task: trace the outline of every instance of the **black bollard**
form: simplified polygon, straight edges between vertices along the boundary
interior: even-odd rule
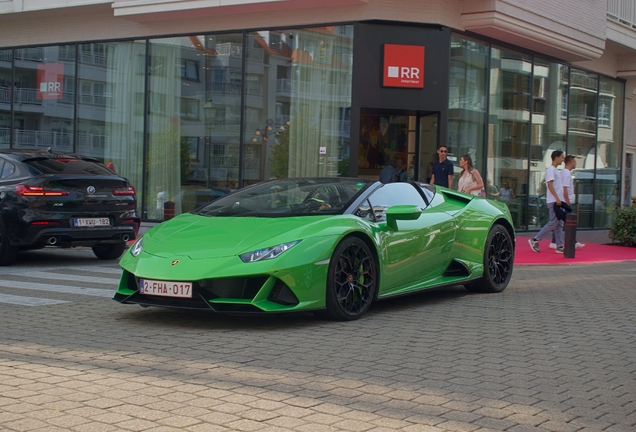
[[[576,230],[578,222],[578,216],[574,213],[569,213],[566,215],[565,226],[564,253],[564,258],[575,258],[576,242]]]
[[[173,218],[175,214],[175,203],[171,201],[166,201],[164,204],[164,220],[168,220]]]

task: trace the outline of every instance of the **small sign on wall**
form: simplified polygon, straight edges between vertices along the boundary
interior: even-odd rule
[[[383,86],[388,87],[424,88],[424,69],[425,47],[423,46],[384,44],[384,53]]]
[[[328,154],[327,153],[327,148],[325,146],[321,146],[319,149],[319,154],[324,155]]]

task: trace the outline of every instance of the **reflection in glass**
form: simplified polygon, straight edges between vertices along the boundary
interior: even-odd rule
[[[0,50],[0,148],[10,148],[11,126],[11,115],[10,117],[11,107],[12,91],[13,87],[12,78],[12,52],[11,48],[6,50]]]
[[[175,215],[190,211],[229,192],[238,187],[238,171],[242,74],[243,40],[240,34],[177,37],[150,40],[150,66],[148,72],[150,76],[148,150],[147,159],[147,218],[157,220],[164,219],[165,208],[174,208]]]
[[[61,45],[57,46],[22,48],[14,50],[15,62],[15,80],[13,84],[14,116],[14,126],[13,147],[18,148],[40,148],[45,149],[49,147],[58,151],[73,151],[75,72],[75,45]]]
[[[493,179],[494,187],[488,187],[492,191],[503,188],[506,182],[513,193],[503,195],[510,198],[505,200],[510,210],[516,228],[523,228],[527,227],[526,216],[528,162],[530,131],[530,121],[532,62],[530,57],[524,54],[493,47],[491,53],[490,123],[489,127],[487,179]]]
[[[348,175],[353,44],[353,26],[335,26],[322,28],[278,31],[261,31],[249,33],[245,90],[245,140],[244,181],[245,185],[271,178],[314,176],[332,177]]]
[[[600,83],[598,101],[598,125],[595,188],[596,200],[605,207],[604,212],[600,205],[594,207],[594,227],[599,228],[609,228],[614,213],[621,204],[620,191],[620,175],[623,122],[623,106],[624,84],[604,77],[600,77]]]
[[[448,130],[448,143],[449,159],[453,160],[456,166],[455,173],[459,173],[459,159],[462,155],[469,154],[475,167],[482,173],[485,167],[483,154],[486,117],[487,84],[489,48],[487,44],[457,36],[452,36],[451,43],[450,78],[449,99]],[[429,158],[436,158],[434,149]],[[491,186],[493,180],[489,177]]]
[[[123,41],[120,42],[80,44],[78,63],[78,127],[76,151],[81,154],[97,158],[118,174],[127,178],[136,189],[138,204],[143,202],[143,110],[145,50],[145,41]]]
[[[546,203],[546,188],[544,180],[547,167],[551,164],[551,155],[554,150],[560,150],[565,151],[566,146],[565,142],[567,131],[567,102],[569,71],[568,66],[535,57],[533,69],[531,142],[530,149],[530,170],[528,204],[528,228],[533,229],[540,229],[548,220],[548,211]]]
[[[11,77],[11,63],[13,59],[13,51],[9,49],[7,50],[0,50],[0,148],[8,148],[11,144],[11,97],[13,93],[13,83]]]
[[[578,214],[578,227],[583,228],[590,228],[594,225],[592,216],[594,207],[598,207],[601,203],[594,200],[594,171],[597,164],[596,144],[597,122],[598,109],[597,105],[598,75],[571,68],[569,96],[568,121],[568,140],[567,153],[575,156],[577,160],[577,169],[573,174],[575,183],[576,207]]]

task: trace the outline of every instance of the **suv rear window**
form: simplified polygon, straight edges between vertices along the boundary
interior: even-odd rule
[[[45,174],[92,175],[110,176],[115,174],[103,165],[93,161],[70,158],[36,158],[22,161],[26,164]]]

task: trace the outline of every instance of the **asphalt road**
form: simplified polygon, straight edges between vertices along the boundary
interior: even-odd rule
[[[280,430],[309,431],[635,431],[636,422],[636,265],[629,263],[577,266],[517,267],[510,285],[503,294],[469,294],[460,286],[376,303],[362,320],[346,323],[318,320],[310,314],[271,316],[225,316],[208,313],[120,305],[111,299],[120,274],[116,264],[96,260],[90,251],[37,251],[23,254],[13,267],[0,267],[0,430],[155,431]]]

